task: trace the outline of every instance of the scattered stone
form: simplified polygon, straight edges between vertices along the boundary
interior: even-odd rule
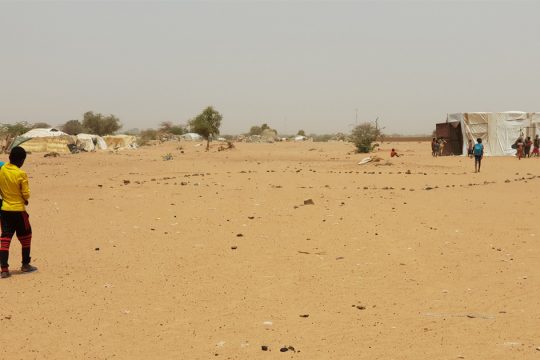
[[[241,233],[239,233],[235,236],[239,237],[243,237],[244,235]]]
[[[231,246],[232,251],[233,250],[236,250],[237,248],[237,246]]]
[[[130,180],[123,180],[124,185],[126,185],[130,184]]]
[[[425,187],[424,190],[431,190],[434,188],[427,186],[429,187]]]
[[[179,183],[182,185],[180,186],[184,186],[188,185],[188,183],[183,181],[184,182]]]
[[[261,348],[262,351],[268,351],[269,350],[268,346],[262,345]]]
[[[336,257],[336,260],[342,260],[345,258],[342,256],[338,257]]]
[[[302,317],[300,318],[308,318],[309,316],[309,314],[303,314],[298,316]]]
[[[98,247],[97,247],[93,250],[98,251],[101,249]]]
[[[304,200],[304,205],[313,205],[315,204],[313,200],[311,199],[306,199],[308,200]]]
[[[104,186],[101,184],[96,185],[101,188]]]
[[[59,153],[55,152],[51,152],[46,154],[45,153],[44,157],[59,157],[60,155]]]
[[[252,220],[256,217],[253,216],[248,216],[248,219]]]
[[[13,319],[12,318],[12,316],[11,315],[7,315],[3,318],[7,320]]]
[[[286,352],[290,350],[286,347],[282,347],[281,349],[280,347],[280,352]]]
[[[404,173],[407,174],[411,174],[411,172],[412,171],[408,170]]]

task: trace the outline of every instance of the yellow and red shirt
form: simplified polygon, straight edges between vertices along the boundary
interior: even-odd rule
[[[5,211],[25,211],[25,201],[29,199],[30,193],[28,179],[26,172],[25,172],[15,165],[9,163],[4,165],[0,169],[0,194],[3,200],[2,207],[1,209]]]

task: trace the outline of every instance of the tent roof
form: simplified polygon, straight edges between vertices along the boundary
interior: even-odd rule
[[[45,137],[64,136],[68,136],[68,134],[54,128],[47,128],[49,129],[41,128],[37,128],[29,131],[24,134],[20,135],[26,138]]]

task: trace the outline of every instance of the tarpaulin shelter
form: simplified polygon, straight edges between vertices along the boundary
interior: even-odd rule
[[[97,149],[103,150],[107,149],[107,144],[103,138],[97,135],[93,134],[77,134],[77,147],[82,150],[87,151],[93,151]]]
[[[75,139],[71,136],[59,130],[52,128],[46,129],[39,128],[30,130],[26,133],[16,137],[7,150],[9,151],[16,146],[21,146],[28,152],[46,152],[69,153],[70,151],[68,145],[75,144]]]
[[[115,150],[128,149],[132,149],[137,148],[137,137],[130,135],[118,134],[120,135],[109,135],[102,137],[106,143],[107,147]]]
[[[203,140],[203,137],[200,135],[196,133],[187,133],[180,135],[180,138],[184,140],[193,141],[199,141]]]
[[[519,136],[529,136],[534,137],[540,127],[540,113],[515,111],[510,111],[506,112],[477,112],[448,114],[447,123],[460,123],[462,138],[462,154],[466,154],[468,141],[472,139],[475,143],[477,138],[481,138],[484,145],[484,153],[488,156],[503,156],[514,155],[516,150],[511,147]]]

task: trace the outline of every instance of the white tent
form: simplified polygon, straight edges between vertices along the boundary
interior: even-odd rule
[[[48,152],[52,151],[62,153],[70,153],[69,145],[74,144],[75,142],[74,138],[63,132],[53,128],[35,128],[15,138],[7,150],[9,151],[16,146],[21,146],[28,152]]]
[[[540,113],[531,113],[516,111],[507,111],[509,112],[492,113],[486,112],[456,113],[448,115],[448,121],[452,122],[456,121],[460,122],[463,135],[463,154],[467,153],[468,140],[475,142],[477,138],[481,138],[484,145],[485,156],[501,156],[514,155],[516,151],[512,146],[520,135],[533,137],[536,133],[536,128],[540,126]]]
[[[181,134],[180,138],[184,140],[195,141],[199,141],[203,139],[201,135],[194,133],[187,133],[182,135]]]
[[[82,149],[86,151],[93,151],[97,149],[101,149],[103,150],[107,149],[107,145],[104,139],[98,135],[90,134],[77,134],[77,146]]]
[[[45,137],[64,136],[68,136],[68,134],[54,128],[35,128],[37,129],[32,129],[25,133],[20,136],[23,137],[28,138]]]

